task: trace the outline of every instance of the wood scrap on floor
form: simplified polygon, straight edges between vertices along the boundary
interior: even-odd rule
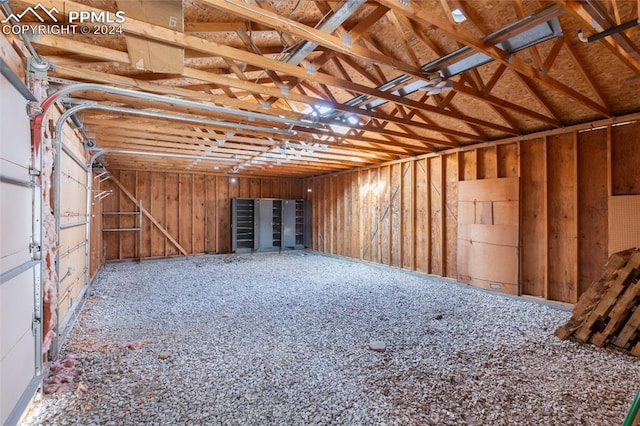
[[[574,307],[572,317],[567,323],[556,330],[555,335],[564,340],[570,338],[585,343],[591,343],[601,347],[608,346],[630,351],[634,355],[640,357],[640,289],[640,249],[636,248],[613,254],[609,259],[602,275],[599,280],[594,282],[582,296]]]

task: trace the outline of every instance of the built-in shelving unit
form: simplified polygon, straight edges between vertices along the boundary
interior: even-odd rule
[[[310,220],[308,216],[311,210],[307,206],[310,201],[298,200],[266,199],[234,198],[232,202],[232,252],[273,251],[288,249],[299,249],[310,246]]]

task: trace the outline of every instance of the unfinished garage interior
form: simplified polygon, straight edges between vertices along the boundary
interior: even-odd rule
[[[3,424],[553,424],[631,425],[640,423],[640,121],[640,2],[636,0],[164,0],[0,1],[0,191],[0,332],[0,419]]]

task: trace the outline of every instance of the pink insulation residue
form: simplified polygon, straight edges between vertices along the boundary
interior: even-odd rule
[[[82,356],[70,354],[60,360],[52,363],[49,365],[50,374],[47,378],[43,380],[43,391],[47,394],[68,392],[77,390],[86,391],[86,387],[78,380],[84,371],[79,366],[83,359]]]
[[[57,285],[58,279],[55,264],[56,252],[58,251],[55,218],[52,209],[51,190],[55,151],[52,145],[52,138],[48,131],[45,131],[42,143],[42,160],[41,181],[43,194],[42,213],[43,232],[42,237],[42,254],[44,262],[44,268],[42,280],[43,306],[43,354],[47,353],[55,336],[57,293]]]

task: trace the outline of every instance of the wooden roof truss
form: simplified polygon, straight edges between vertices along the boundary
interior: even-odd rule
[[[52,84],[101,83],[192,100],[223,108],[205,113],[91,90],[74,95],[72,102],[88,101],[149,112],[145,117],[89,109],[80,114],[86,131],[95,135],[94,142],[100,148],[177,154],[173,157],[155,161],[118,154],[105,154],[104,162],[115,168],[148,168],[284,176],[306,176],[391,160],[397,158],[548,129],[640,110],[640,69],[640,37],[637,0],[529,0],[466,2],[455,0],[337,0],[186,0],[182,2],[184,31],[129,16],[121,25],[122,35],[41,34],[31,39],[38,52],[53,64],[49,72]],[[129,37],[180,50],[182,62],[170,64],[172,72],[163,72],[133,60]],[[31,6],[56,7],[62,23],[70,11],[116,12],[123,3],[109,0],[60,1],[10,0],[10,7],[17,12]],[[178,115],[199,117],[201,122],[183,122]],[[20,44],[16,34],[4,36],[14,47]]]

